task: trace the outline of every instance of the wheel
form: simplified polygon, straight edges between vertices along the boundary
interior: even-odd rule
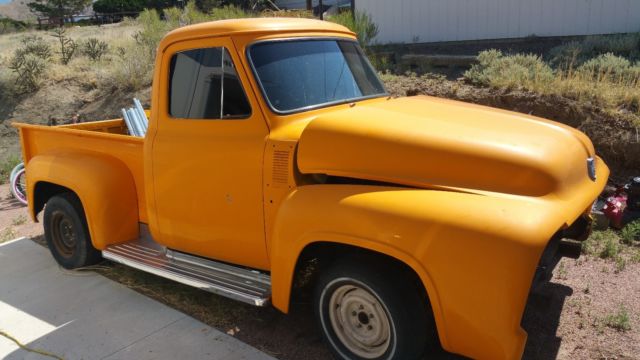
[[[11,191],[14,197],[20,202],[25,205],[27,205],[26,180],[26,175],[24,167],[17,171],[15,175],[11,179],[11,184],[10,182]]]
[[[380,265],[376,267],[352,261],[339,261],[321,273],[315,288],[314,304],[315,314],[324,338],[336,359],[363,359],[390,360],[401,359],[405,360],[420,359],[433,343],[435,335],[435,327],[427,301],[405,272],[388,270],[386,266],[383,272]]]
[[[87,225],[82,205],[77,196],[71,193],[66,193],[54,196],[46,203],[44,211],[44,233],[47,244],[55,260],[63,267],[67,269],[71,269],[94,264],[101,260],[101,253],[93,247]]]
[[[11,172],[9,177],[10,183],[12,183],[15,176],[18,171],[24,169],[24,163],[20,163],[14,167]]]

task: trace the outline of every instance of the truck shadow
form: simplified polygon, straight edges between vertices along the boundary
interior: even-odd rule
[[[537,293],[530,294],[522,321],[522,326],[528,334],[528,340],[523,355],[523,359],[527,360],[540,359],[556,359],[558,354],[562,339],[556,335],[559,324],[562,311],[567,298],[573,294],[573,289],[565,285],[549,282]]]
[[[10,194],[7,195],[7,196],[1,199],[0,200],[0,211],[4,211],[13,210],[18,208],[25,207],[25,206],[16,199]]]

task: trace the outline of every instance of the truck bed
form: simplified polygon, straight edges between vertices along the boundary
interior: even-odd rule
[[[128,168],[133,176],[136,188],[139,207],[139,218],[141,222],[147,222],[147,215],[144,189],[143,138],[128,135],[126,125],[122,119],[108,120],[57,126],[52,127],[19,123],[13,123],[20,131],[22,146],[22,154],[25,164],[38,154],[68,152],[96,152],[109,155],[123,162]]]

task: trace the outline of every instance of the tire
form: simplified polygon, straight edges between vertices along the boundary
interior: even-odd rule
[[[26,180],[26,173],[24,167],[16,172],[16,174],[12,177],[10,185],[11,191],[13,195],[18,201],[24,205],[27,205]]]
[[[321,273],[315,287],[314,302],[314,309],[317,321],[324,338],[335,358],[353,360],[369,359],[382,360],[404,360],[421,359],[435,342],[435,324],[426,298],[405,272],[392,270],[378,262],[377,267],[352,261],[340,260]]]
[[[14,167],[11,172],[10,175],[9,179],[10,183],[13,183],[14,181],[15,176],[20,170],[24,169],[24,163],[20,163]]]
[[[95,264],[101,260],[101,253],[93,247],[87,225],[85,216],[81,202],[75,194],[69,193],[64,193],[52,197],[46,204],[44,211],[44,233],[47,244],[55,260],[63,267],[67,269],[72,269]]]

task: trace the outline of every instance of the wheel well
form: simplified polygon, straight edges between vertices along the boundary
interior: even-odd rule
[[[308,288],[313,288],[317,274],[332,263],[338,259],[351,258],[355,261],[374,264],[385,271],[398,271],[400,276],[405,276],[416,288],[418,292],[423,298],[428,310],[432,313],[429,297],[425,287],[418,275],[412,268],[403,262],[388,255],[355,246],[329,242],[317,242],[308,245],[304,248],[297,261],[293,280],[294,296],[297,296],[300,292],[295,290]]]
[[[34,188],[33,203],[33,207],[34,219],[42,211],[47,201],[52,197],[59,194],[68,192],[75,194],[72,190],[63,186],[47,182],[42,181],[37,183]]]

